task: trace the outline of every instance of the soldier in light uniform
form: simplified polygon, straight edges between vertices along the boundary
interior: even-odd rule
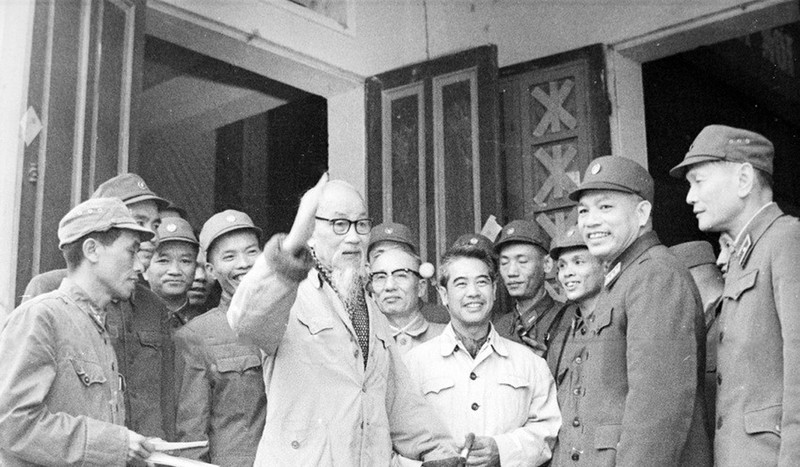
[[[581,358],[581,383],[572,390],[562,407],[564,422],[553,462],[553,466],[640,466],[711,465],[710,448],[704,425],[705,411],[703,394],[704,326],[699,293],[687,269],[662,245],[652,228],[651,211],[654,193],[653,179],[643,167],[628,158],[608,156],[591,161],[580,185],[569,196],[578,203],[578,226],[591,254],[605,263],[607,269],[603,287],[594,310],[584,317],[587,329],[584,340],[585,353]]]
[[[690,187],[685,201],[692,206],[701,231],[719,232],[731,239],[719,326],[717,361],[716,432],[714,442],[715,461],[718,466],[791,466],[800,465],[800,324],[800,222],[795,218],[784,214],[773,200],[772,182],[774,149],[771,142],[758,133],[721,125],[710,125],[701,130],[681,163],[670,171],[671,176],[687,179]]]

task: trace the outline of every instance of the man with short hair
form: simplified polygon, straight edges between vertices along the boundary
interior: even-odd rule
[[[565,323],[569,323],[568,327],[562,326],[551,340],[551,347],[548,353],[549,366],[553,370],[558,392],[559,404],[563,404],[569,394],[579,385],[576,371],[585,357],[585,345],[575,341],[583,340],[587,333],[584,318],[593,312],[603,284],[604,269],[600,260],[591,255],[576,225],[552,240],[549,255],[556,262],[557,276],[568,302],[561,312]],[[575,377],[572,381],[568,380],[570,369]]]
[[[257,344],[265,356],[265,377],[269,400],[264,431],[254,465],[374,466],[389,465],[393,448],[406,458],[430,460],[449,459],[444,465],[455,465],[457,459],[453,441],[440,421],[430,413],[430,407],[413,387],[382,315],[374,309],[364,290],[366,249],[371,225],[362,196],[350,185],[341,181],[329,181],[326,173],[316,185],[303,196],[290,234],[274,236],[236,291],[228,315],[229,321],[239,336]]]
[[[139,244],[152,238],[154,232],[138,225],[122,202],[112,198],[96,198],[75,206],[58,224],[59,245],[67,262],[68,272],[58,289],[25,302],[13,312],[0,335],[0,411],[0,466],[64,465],[121,466],[148,458],[154,447],[142,435],[123,426],[125,420],[124,385],[105,322],[107,306],[114,300],[126,300],[134,291],[142,266],[137,254]]]
[[[253,465],[265,418],[266,402],[260,349],[240,341],[229,325],[226,317],[231,299],[243,276],[250,270],[261,251],[259,240],[262,230],[255,226],[248,215],[239,211],[227,210],[216,214],[207,220],[200,234],[201,247],[207,256],[206,268],[209,275],[222,285],[222,296],[219,306],[192,320],[175,334],[177,351],[176,364],[180,387],[177,422],[178,437],[185,441],[209,440],[209,446],[185,452],[189,456],[223,466],[236,467],[249,467]]]
[[[545,288],[545,277],[552,267],[552,260],[546,255],[552,238],[535,222],[527,220],[514,220],[504,227],[495,243],[495,250],[499,256],[500,274],[508,292],[514,301],[514,309],[496,320],[497,331],[504,337],[529,346],[540,356],[547,358],[549,343],[561,324],[562,317],[559,313],[564,304],[553,299]]]
[[[774,148],[770,141],[758,133],[722,125],[709,125],[700,132],[681,163],[669,172],[673,177],[684,178],[690,183],[686,201],[692,206],[700,231],[719,232],[731,239],[719,325],[717,364],[716,428],[714,443],[715,462],[720,466],[747,465],[800,466],[800,298],[800,221],[785,214],[773,201],[772,183]]]
[[[549,460],[561,422],[553,379],[545,361],[522,345],[501,337],[491,323],[491,312],[496,292],[497,266],[489,251],[479,247],[457,244],[445,253],[440,262],[439,292],[450,313],[451,320],[441,335],[417,347],[407,354],[406,360],[412,379],[448,427],[455,440],[465,440],[468,433],[476,435],[467,459],[468,465],[493,466],[537,466]]]
[[[163,384],[163,375],[173,367],[169,354],[163,351],[170,345],[169,327],[167,321],[168,313],[164,304],[149,288],[148,284],[140,282],[131,297],[113,302],[108,310],[107,325],[126,389],[126,426],[134,431],[167,439],[174,439],[174,393],[171,386]],[[159,209],[166,206],[168,202],[151,191],[138,174],[126,173],[114,177],[101,184],[91,198],[110,197],[120,199],[126,205],[137,224],[156,233],[161,222]],[[60,283],[67,274],[66,268],[47,272],[34,277],[26,287],[25,300],[57,289]],[[152,254],[152,245],[152,241],[143,242],[137,254],[145,270]]]
[[[562,406],[562,414],[567,421],[559,435],[559,446],[554,456],[553,465],[622,466],[711,465],[710,450],[704,426],[705,409],[702,394],[704,351],[704,326],[699,294],[687,269],[661,244],[652,228],[653,179],[645,169],[630,158],[607,156],[593,160],[585,172],[582,183],[568,195],[578,203],[578,226],[591,254],[605,263],[607,269],[602,290],[593,311],[584,318],[586,327],[585,352],[580,364],[579,381]]]
[[[439,335],[444,328],[444,324],[428,322],[420,311],[421,298],[427,293],[427,283],[420,275],[420,258],[401,249],[390,249],[377,256],[369,265],[370,277],[369,288],[377,306],[387,319],[391,333],[401,353],[406,354],[410,349]]]
[[[218,305],[219,297],[219,293],[213,294],[215,286],[217,286],[216,282],[208,276],[205,269],[206,267],[205,254],[201,251],[197,257],[197,267],[195,270],[195,276],[188,292],[188,298],[190,305],[199,309],[204,312]]]
[[[691,241],[672,246],[670,250],[689,270],[698,288],[704,309],[706,340],[705,383],[705,396],[707,413],[706,422],[709,438],[713,440],[714,436],[716,419],[715,412],[717,377],[716,357],[717,343],[719,335],[719,324],[716,318],[720,310],[724,285],[724,277],[715,263],[716,259],[711,244],[706,241]]]
[[[170,328],[177,329],[202,313],[199,307],[192,306],[188,299],[188,292],[194,280],[198,254],[199,244],[190,225],[184,219],[177,217],[163,219],[157,231],[159,239],[148,269],[144,272],[144,277],[148,282],[152,291],[164,301],[169,312]]]

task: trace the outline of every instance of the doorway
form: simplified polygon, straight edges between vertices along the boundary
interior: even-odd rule
[[[198,230],[213,213],[226,209],[236,209],[248,213],[268,237],[273,233],[288,231],[301,195],[327,168],[327,102],[324,98],[153,36],[147,35],[145,41],[143,75],[139,114],[139,155],[130,164],[130,170],[141,175],[155,192],[186,210],[189,222]]]
[[[785,212],[797,216],[800,212],[800,189],[795,182],[800,176],[800,86],[800,65],[797,60],[800,41],[800,23],[792,23],[694,49],[642,64],[642,76],[649,170],[655,180],[655,194],[654,227],[665,244],[670,245],[697,239],[708,240],[717,248],[717,233],[700,233],[690,206],[684,202],[688,187],[685,181],[671,178],[667,172],[681,161],[693,140],[703,127],[710,124],[722,124],[751,130],[762,134],[772,141],[775,147],[774,170],[774,199]]]

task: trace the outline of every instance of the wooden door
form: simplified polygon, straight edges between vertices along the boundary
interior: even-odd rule
[[[367,142],[368,204],[370,214],[376,222],[391,221],[407,224],[419,239],[422,260],[435,263],[448,246],[460,235],[479,231],[489,215],[502,213],[501,173],[497,150],[497,75],[496,46],[485,46],[380,74],[367,80]]]
[[[604,54],[601,44],[500,69],[502,155],[505,161],[507,208],[508,220],[524,218],[536,220],[553,238],[576,223],[575,203],[568,199],[569,192],[576,187],[590,160],[611,153],[609,117],[610,107],[606,92]]]
[[[69,209],[89,197],[98,184],[119,173],[126,172],[136,158],[135,103],[140,89],[144,39],[145,0],[37,0],[35,10],[28,97],[28,122],[41,121],[41,131],[25,148],[24,165],[26,172],[21,190],[20,226],[17,277],[17,302],[31,277],[40,272],[64,267],[63,257],[57,247],[57,223]]]

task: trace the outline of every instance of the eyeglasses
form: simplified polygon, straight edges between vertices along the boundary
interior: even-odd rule
[[[418,271],[406,268],[400,268],[402,269],[397,269],[389,273],[381,271],[369,274],[373,290],[380,290],[384,288],[390,275],[396,284],[403,286],[410,284],[414,277],[421,278],[421,276]]]
[[[345,235],[349,232],[351,225],[355,225],[355,229],[358,234],[363,235],[369,234],[372,227],[372,219],[368,218],[360,219],[353,221],[343,218],[330,219],[317,216],[314,217],[318,220],[326,221],[330,224],[334,233],[338,235]]]

